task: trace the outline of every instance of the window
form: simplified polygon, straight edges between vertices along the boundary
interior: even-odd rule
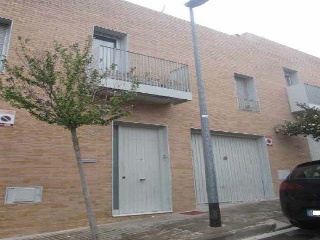
[[[235,74],[234,76],[236,84],[238,101],[238,105],[239,109],[244,110],[250,111],[259,112],[259,104],[253,78],[243,75],[239,74]]]
[[[127,69],[128,61],[127,44],[128,46],[127,39],[127,35],[125,34],[95,26],[94,28],[93,41],[93,54],[96,60],[95,64],[99,70],[104,71],[109,70],[111,75],[118,74],[119,72],[123,72]]]
[[[284,74],[286,81],[287,86],[290,86],[295,85],[299,83],[299,79],[298,76],[297,71],[292,70],[285,68],[284,69]]]
[[[291,179],[320,179],[320,165],[318,164],[313,164],[315,165],[311,165],[303,166],[299,167],[294,170],[291,176]]]
[[[6,59],[6,55],[7,57],[9,43],[11,26],[11,20],[0,18],[0,72],[1,74],[4,70],[4,67],[3,60]]]

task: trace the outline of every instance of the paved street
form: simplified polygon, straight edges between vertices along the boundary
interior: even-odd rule
[[[304,230],[293,227],[291,228],[271,233],[264,234],[259,236],[247,238],[246,240],[295,240],[320,240],[320,229],[316,230]]]

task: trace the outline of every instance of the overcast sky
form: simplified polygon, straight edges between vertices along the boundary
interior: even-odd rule
[[[315,56],[320,57],[320,0],[209,0],[208,2],[194,10],[196,23],[228,34],[240,34],[249,32],[299,50]],[[184,19],[189,21],[189,10],[183,5],[189,0],[128,0],[127,1],[140,5]]]

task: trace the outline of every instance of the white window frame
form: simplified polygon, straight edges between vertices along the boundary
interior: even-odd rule
[[[105,43],[108,42],[108,39],[113,40],[115,41],[114,60],[116,66],[113,70],[117,71],[124,72],[128,71],[128,54],[123,54],[122,50],[123,51],[127,51],[128,49],[128,38],[127,34],[126,34],[112,30],[103,28],[102,27],[94,26],[93,29],[93,55],[95,59],[95,65],[98,65],[100,70],[103,70],[101,66],[100,67],[101,61],[101,46],[109,46]],[[102,39],[99,38],[106,38],[106,41]],[[100,33],[101,37],[100,36],[96,33]]]
[[[0,75],[1,74],[5,72],[5,70],[3,62],[1,60],[3,60],[7,58],[8,57],[8,53],[10,42],[11,36],[12,24],[12,20],[3,18],[0,17],[0,24],[5,25],[7,25],[7,27],[4,42],[2,50],[2,52],[0,52]]]
[[[290,86],[298,84],[300,82],[297,71],[286,68],[283,68],[284,74],[286,81],[287,86]]]
[[[238,108],[241,110],[251,111],[254,112],[258,112],[260,111],[259,106],[259,102],[257,92],[255,85],[254,79],[255,78],[244,75],[236,73],[235,72],[234,77],[234,78],[236,89],[237,98],[238,102]],[[240,95],[239,92],[239,88],[238,83],[239,81],[243,81],[244,86],[245,84],[244,94],[245,96]]]
[[[94,39],[93,42],[93,48],[96,52],[95,54],[97,59],[99,59],[99,69],[102,71],[104,71],[100,65],[101,61],[102,63],[102,58],[101,54],[102,48],[100,47],[108,47],[104,49],[107,49],[111,51],[109,53],[110,55],[112,50],[113,52],[113,56],[110,56],[108,57],[113,58],[113,64],[114,62],[117,66],[119,59],[117,59],[117,49],[119,49],[119,43],[117,39],[114,39],[115,41],[115,46],[114,48],[110,48],[110,47],[107,43],[112,41],[107,41],[98,39]],[[111,40],[111,39],[113,40],[113,38],[107,38]],[[109,68],[112,66],[106,66]],[[117,67],[116,65],[115,69],[117,69]]]
[[[287,86],[292,86],[293,85],[293,81],[290,74],[287,74],[285,71],[285,75]]]

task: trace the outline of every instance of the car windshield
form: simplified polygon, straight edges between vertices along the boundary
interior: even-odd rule
[[[299,167],[294,170],[291,176],[291,179],[320,179],[320,164],[316,164],[318,165],[312,165]]]

